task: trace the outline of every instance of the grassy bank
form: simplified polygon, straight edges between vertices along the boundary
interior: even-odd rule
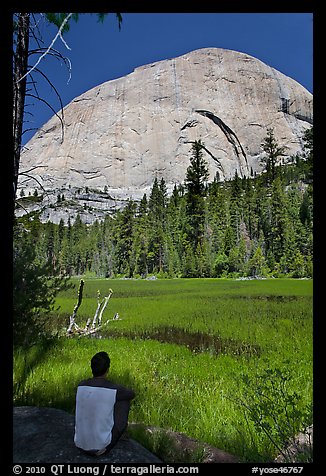
[[[260,418],[266,425],[284,421],[284,407],[299,429],[309,419],[306,406],[312,402],[312,281],[283,280],[241,281],[206,279],[160,281],[111,280],[85,280],[84,298],[77,315],[78,325],[94,316],[98,289],[103,297],[111,287],[114,293],[103,315],[103,322],[118,312],[121,319],[110,322],[101,333],[101,339],[89,338],[60,338],[33,346],[27,353],[16,348],[14,358],[14,397],[16,406],[22,404],[58,407],[73,412],[76,386],[80,380],[90,375],[89,362],[94,353],[106,349],[112,360],[111,379],[134,388],[137,394],[129,416],[131,421],[182,432],[239,456],[245,461],[263,461],[272,459],[278,451],[274,443],[279,441],[274,426],[269,434],[258,425],[254,407],[259,410]],[[62,293],[56,300],[61,309],[52,316],[52,328],[67,326],[69,317],[76,302],[78,282],[76,288]],[[264,394],[268,394],[272,402],[267,405]]]

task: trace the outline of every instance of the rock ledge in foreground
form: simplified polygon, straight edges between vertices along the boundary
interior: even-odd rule
[[[13,463],[122,463],[161,463],[163,462],[134,440],[124,436],[111,451],[110,453],[99,457],[93,457],[85,454],[76,447],[73,440],[74,432],[74,416],[62,410],[51,408],[43,408],[28,406],[14,407],[13,414]]]

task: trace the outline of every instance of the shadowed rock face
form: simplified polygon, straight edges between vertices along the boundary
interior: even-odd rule
[[[40,165],[30,172],[41,182],[46,189],[86,188],[101,190],[105,187],[110,196],[117,199],[133,198],[138,199],[150,190],[155,176],[164,178],[170,190],[176,183],[183,182],[191,154],[191,144],[200,138],[205,144],[205,159],[209,162],[210,180],[218,173],[222,179],[232,178],[237,170],[239,176],[250,176],[251,172],[260,171],[261,144],[266,136],[267,128],[274,128],[275,137],[279,145],[287,147],[286,152],[289,156],[302,151],[302,134],[312,123],[312,95],[298,83],[255,58],[243,53],[217,48],[203,48],[173,59],[165,60],[137,68],[127,76],[101,84],[74,99],[64,110],[65,129],[63,142],[60,122],[55,116],[40,129],[27,145],[21,160],[21,171]],[[33,190],[39,186],[36,181],[30,181],[24,184],[27,189]]]
[[[13,463],[86,463],[90,464],[105,463],[116,463],[120,464],[131,463],[153,464],[162,463],[161,460],[133,439],[127,436],[123,436],[109,453],[96,457],[88,455],[76,448],[73,441],[74,433],[74,416],[64,411],[53,408],[26,407],[14,407],[13,416]],[[168,452],[169,462],[187,462],[190,454],[201,449],[203,454],[203,463],[239,463],[238,458],[222,450],[197,441],[181,433],[168,430],[164,430],[170,441],[170,446]],[[158,428],[134,423],[130,423],[129,428],[134,429],[140,428],[152,438],[163,430]],[[173,455],[175,451],[178,461],[173,460]]]
[[[91,464],[102,463],[162,463],[159,459],[134,440],[126,437],[122,437],[113,449],[107,454],[97,457],[93,457],[84,453],[74,445],[74,416],[64,411],[52,408],[24,407],[15,407],[13,418],[13,463],[87,463]]]

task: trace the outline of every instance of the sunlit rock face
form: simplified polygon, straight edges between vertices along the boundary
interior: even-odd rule
[[[38,179],[26,181],[26,176],[22,176],[20,187],[25,187],[25,192],[39,187],[39,182],[47,191],[70,190],[84,190],[106,191],[113,199],[140,198],[150,190],[155,177],[165,179],[170,190],[176,183],[183,183],[191,154],[191,146],[194,141],[201,139],[205,146],[204,156],[209,165],[210,180],[218,173],[220,180],[232,178],[236,170],[239,176],[249,176],[261,170],[260,159],[263,153],[261,145],[269,128],[273,128],[278,145],[286,147],[286,155],[290,156],[303,151],[303,132],[313,124],[313,95],[295,81],[257,59],[244,53],[218,48],[203,48],[173,59],[165,60],[137,68],[126,76],[97,86],[71,101],[64,109],[64,138],[62,134],[60,121],[54,116],[41,128],[29,142],[21,157],[21,171],[34,169],[29,173]]]

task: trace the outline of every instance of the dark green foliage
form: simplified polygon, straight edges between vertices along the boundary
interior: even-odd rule
[[[116,269],[118,274],[125,274],[129,277],[132,277],[135,269],[135,257],[133,252],[134,236],[134,228],[136,208],[136,203],[132,201],[128,201],[127,205],[123,210],[118,212],[116,217],[117,225],[114,230],[114,236],[113,241],[115,249],[114,257]]]
[[[192,245],[194,251],[196,251],[197,247],[203,243],[204,233],[205,209],[206,184],[209,176],[208,165],[203,156],[203,148],[204,144],[200,141],[195,141],[192,147],[192,156],[190,159],[190,166],[187,168],[185,182],[186,192],[186,211],[188,219],[188,225],[187,234]]]
[[[286,450],[288,443],[295,443],[296,436],[301,432],[307,432],[312,419],[312,406],[303,404],[301,396],[296,392],[290,390],[291,384],[295,377],[293,370],[290,370],[289,362],[285,362],[283,368],[271,368],[267,369],[253,377],[246,375],[242,375],[242,379],[244,386],[244,391],[243,396],[238,403],[242,405],[249,419],[253,424],[256,432],[265,434],[279,454],[281,454],[286,460],[291,461],[291,453]],[[312,462],[312,447],[310,447],[305,454],[297,461]]]
[[[185,182],[186,188],[190,198],[201,196],[204,196],[205,192],[205,186],[209,176],[208,170],[208,166],[207,162],[203,159],[203,150],[204,144],[200,141],[195,141],[192,147],[192,156],[190,159],[190,165],[187,170]]]
[[[53,248],[49,241],[47,244],[50,255],[43,260],[37,252],[37,245],[40,234],[40,224],[36,218],[32,223],[29,229],[24,228],[22,224],[15,224],[13,237],[13,332],[14,344],[27,345],[31,344],[34,340],[45,332],[46,321],[48,317],[49,312],[53,310],[54,301],[57,293],[68,286],[67,278],[59,276],[51,276],[53,268],[53,263],[49,256],[53,257]]]
[[[49,23],[56,25],[59,29],[69,14],[70,13],[45,13],[45,15]],[[82,13],[73,13],[69,19],[65,24],[63,28],[62,27],[63,32],[67,32],[70,28],[70,24],[69,22],[70,18],[76,22],[78,22],[79,16]],[[97,13],[98,22],[103,23],[105,18],[108,13],[100,12],[102,13]],[[121,29],[122,20],[122,16],[121,13],[115,13],[118,22],[119,30]]]
[[[266,179],[268,183],[272,182],[276,177],[278,169],[279,162],[281,157],[283,156],[285,151],[285,147],[279,147],[275,139],[274,133],[273,129],[267,129],[267,135],[262,145],[263,149],[266,154],[266,156],[261,160],[264,166],[264,170],[266,174]]]

